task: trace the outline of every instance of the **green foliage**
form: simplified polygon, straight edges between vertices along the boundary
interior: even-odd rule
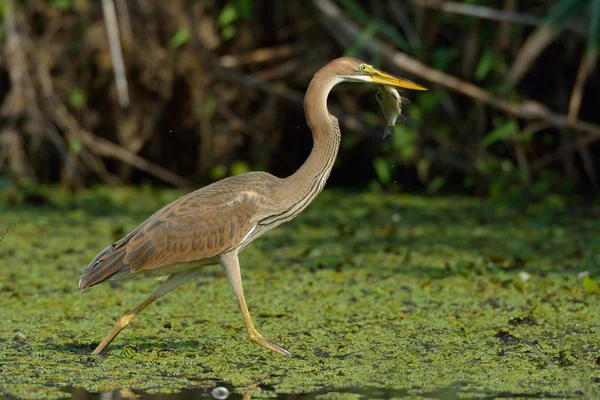
[[[596,293],[600,293],[600,288],[597,282],[588,276],[586,276],[583,281],[583,287],[585,292],[589,294]]]
[[[496,53],[492,48],[488,48],[483,51],[481,56],[477,67],[475,73],[475,80],[481,81],[485,79],[493,69],[494,65],[496,61]]]
[[[388,39],[392,40],[394,44],[405,51],[412,53],[415,51],[410,45],[404,36],[393,26],[387,23],[380,18],[373,17],[363,6],[358,0],[340,0],[340,3],[347,9],[351,16],[363,25],[371,27],[370,29],[375,29],[375,31],[379,32]],[[356,48],[356,45],[351,46]],[[374,35],[377,32],[373,32]]]
[[[214,97],[210,96],[207,96],[204,103],[204,118],[209,119],[211,119],[215,112],[217,107],[217,101]]]
[[[214,181],[225,178],[227,175],[227,168],[224,164],[219,164],[214,166],[210,169],[209,174],[210,179]]]
[[[232,4],[228,2],[221,10],[218,17],[217,21],[221,29],[221,37],[225,40],[229,40],[233,38],[237,32],[234,24],[238,20],[239,16],[238,9]]]
[[[180,28],[172,37],[170,41],[170,44],[172,48],[178,48],[182,46],[190,40],[191,34],[188,28]]]
[[[73,6],[73,4],[71,0],[50,0],[50,4],[55,7],[64,12],[67,12],[71,10]]]
[[[81,109],[85,104],[86,102],[86,98],[85,94],[81,88],[73,88],[69,94],[69,97],[68,101],[70,106],[77,110]]]
[[[205,398],[206,388],[226,381],[239,397],[257,384],[261,389],[254,398],[338,390],[375,388],[398,398],[493,398],[497,396],[531,398],[598,398],[598,315],[600,296],[591,269],[581,260],[600,260],[600,238],[596,221],[563,205],[533,204],[525,213],[473,198],[436,196],[431,198],[393,194],[354,193],[326,190],[295,221],[281,226],[246,248],[240,257],[246,295],[257,329],[268,338],[290,349],[297,357],[284,360],[248,340],[241,315],[222,268],[209,265],[198,278],[170,293],[144,311],[120,334],[101,357],[88,356],[118,316],[144,299],[158,284],[156,279],[140,276],[125,282],[109,281],[82,293],[76,289],[79,273],[104,245],[113,242],[116,222],[125,233],[163,205],[182,195],[183,191],[101,187],[77,192],[45,188],[46,207],[0,207],[0,234],[15,223],[0,245],[0,306],[3,326],[0,330],[0,398],[55,398],[63,396],[84,397],[83,390],[95,393],[128,388],[135,391],[175,392],[192,387],[205,388],[189,398]],[[363,398],[382,398],[381,393]]]
[[[453,64],[458,58],[460,53],[458,49],[453,47],[440,47],[435,50],[433,54],[433,66],[437,69],[444,71],[446,71],[452,63]]]
[[[245,173],[250,171],[251,170],[250,166],[247,162],[243,161],[240,160],[233,163],[231,167],[231,175],[237,175]]]
[[[542,27],[549,25],[553,26],[558,34],[572,18],[578,14],[584,9],[586,8],[586,3],[595,2],[599,0],[561,0],[553,6],[545,17],[543,21]]]
[[[383,185],[388,185],[391,183],[392,171],[393,166],[386,160],[382,158],[375,158],[373,161],[373,165],[378,178]]]
[[[249,19],[252,17],[253,13],[253,0],[236,0],[236,8],[238,12],[240,20],[241,19]]]
[[[513,138],[519,129],[517,121],[513,119],[507,120],[503,118],[496,118],[492,121],[495,128],[486,135],[482,140],[480,144],[483,148],[488,147],[498,142],[505,141]]]
[[[600,46],[600,0],[591,0],[590,11],[589,15],[590,19],[589,26],[589,32],[587,44],[587,51],[598,50]]]
[[[345,50],[345,56],[352,57],[356,57],[358,53],[366,43],[372,39],[377,32],[379,25],[376,21],[371,21],[361,33],[358,38],[350,47]]]
[[[81,141],[74,139],[75,140],[71,140],[68,142],[69,146],[69,150],[71,153],[76,155],[80,153],[82,149],[82,145]]]

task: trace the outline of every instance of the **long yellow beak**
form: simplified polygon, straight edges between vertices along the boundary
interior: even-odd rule
[[[418,84],[408,80],[394,76],[390,74],[383,72],[373,68],[373,71],[371,73],[372,82],[391,86],[400,87],[413,90],[418,90],[423,91],[428,89]]]

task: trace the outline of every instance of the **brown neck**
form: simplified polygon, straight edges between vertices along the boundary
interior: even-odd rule
[[[338,81],[335,76],[324,73],[318,73],[312,80],[307,90],[304,101],[304,108],[308,125],[313,135],[313,147],[309,156],[302,166],[292,175],[285,180],[300,192],[310,191],[314,198],[322,189],[330,173],[336,158],[341,138],[339,126],[337,118],[330,114],[327,108],[327,98],[330,91]]]

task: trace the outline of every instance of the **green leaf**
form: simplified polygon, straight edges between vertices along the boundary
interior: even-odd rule
[[[70,0],[51,0],[50,3],[53,6],[59,9],[64,12],[70,11],[72,6]]]
[[[76,155],[77,155],[81,152],[82,148],[82,144],[81,141],[77,140],[69,140],[68,144],[69,150],[72,153]]]
[[[211,119],[214,114],[215,111],[217,106],[217,102],[215,98],[210,96],[209,96],[205,99],[204,104],[204,118],[207,119]]]
[[[437,69],[444,71],[456,60],[458,59],[459,55],[459,50],[455,48],[445,47],[441,47],[434,51],[432,58],[434,67]]]
[[[583,287],[585,292],[589,294],[593,293],[597,293],[600,292],[600,288],[596,281],[591,278],[588,276],[586,276],[583,281]]]
[[[433,193],[437,193],[446,183],[446,179],[445,178],[441,176],[437,176],[428,184],[427,189],[428,193],[433,194]]]
[[[362,7],[361,2],[354,0],[340,0],[340,2],[348,11],[352,18],[356,19],[359,23],[368,27],[370,25],[374,23],[378,25],[378,29],[386,36],[394,42],[398,47],[407,52],[411,52],[411,47],[408,41],[404,37],[404,36],[397,31],[396,28],[373,17],[367,10]]]
[[[178,48],[188,42],[191,36],[189,29],[185,28],[180,28],[173,36],[170,41],[170,44],[172,48]]]
[[[558,34],[572,17],[580,12],[585,8],[585,3],[589,0],[561,0],[552,7],[543,21],[542,24],[537,30],[544,28],[548,24],[553,24],[555,28],[555,34]]]
[[[366,42],[370,41],[374,36],[379,28],[379,24],[377,22],[373,21],[363,30],[356,40],[345,52],[345,56],[349,57],[353,57],[357,55],[358,51],[364,46]]]
[[[417,151],[417,135],[416,131],[405,125],[398,124],[400,125],[396,125],[395,134],[393,140],[394,148],[397,153],[399,153],[401,159],[405,161],[411,160],[415,155]]]
[[[488,48],[482,54],[475,72],[475,79],[478,81],[485,79],[492,69],[494,64],[495,55],[494,51]]]
[[[592,0],[590,8],[590,29],[588,37],[587,46],[587,52],[598,49],[600,45],[600,0]]]
[[[510,120],[505,123],[497,127],[493,130],[488,133],[488,135],[481,140],[480,145],[485,148],[486,148],[499,141],[502,141],[511,138],[518,130],[518,123],[514,120]]]
[[[235,35],[237,31],[235,27],[233,25],[229,25],[222,28],[221,33],[221,35],[224,40],[228,40],[232,39]]]
[[[373,166],[377,175],[379,180],[385,185],[388,185],[391,181],[391,168],[389,163],[386,159],[382,158],[376,158],[373,162]]]
[[[245,173],[250,171],[250,167],[247,162],[241,160],[233,163],[231,167],[231,174],[233,175],[237,175]]]
[[[236,7],[238,12],[241,19],[250,19],[252,16],[253,7],[253,3],[252,0],[237,0],[236,3]]]
[[[69,94],[69,105],[74,108],[78,110],[85,104],[86,100],[84,92],[82,90],[78,88],[73,88]]]
[[[431,111],[439,105],[441,101],[441,96],[440,92],[434,91],[428,91],[424,92],[418,92],[417,96],[417,100],[414,105],[409,106],[412,107],[416,106],[420,106],[423,110],[423,111],[427,112]]]
[[[210,169],[209,174],[210,178],[215,181],[221,179],[225,177],[227,173],[227,169],[225,165],[221,164],[215,166]]]
[[[231,4],[226,4],[221,10],[218,17],[218,23],[220,27],[225,27],[234,23],[238,18],[238,12],[235,6]]]

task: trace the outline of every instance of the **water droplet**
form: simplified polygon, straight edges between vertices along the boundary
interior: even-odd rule
[[[211,393],[214,398],[219,400],[223,400],[227,398],[228,397],[230,393],[228,389],[224,387],[218,386],[213,389]]]

